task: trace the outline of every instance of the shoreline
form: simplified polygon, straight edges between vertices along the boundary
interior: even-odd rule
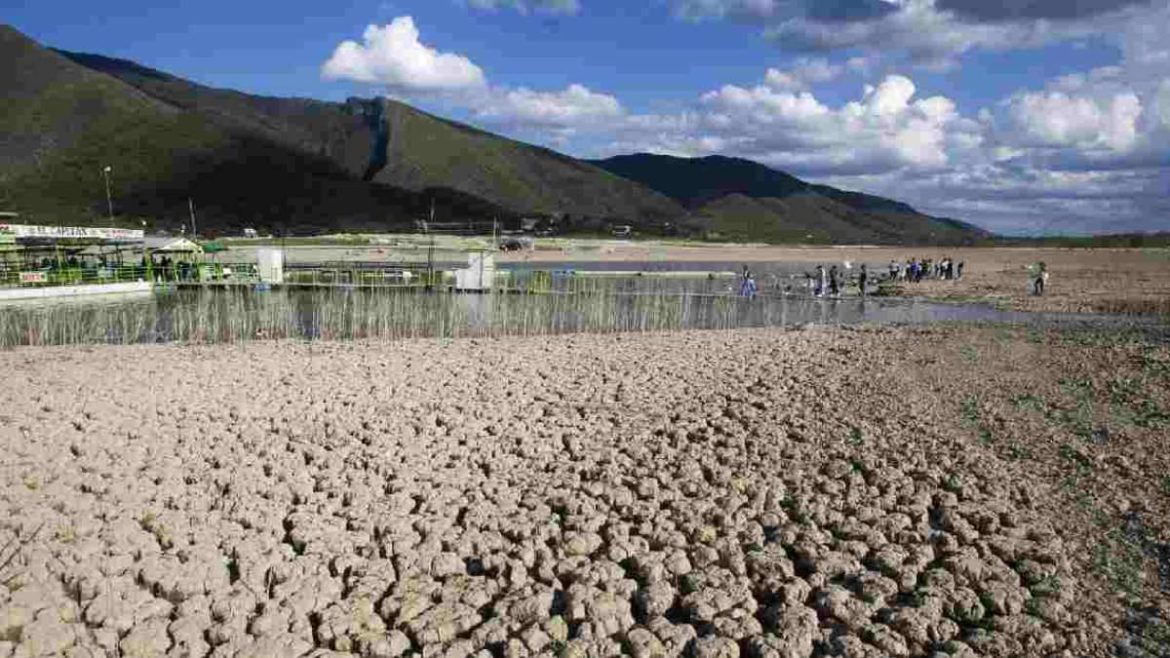
[[[956,281],[929,280],[915,284],[901,284],[898,289],[913,296],[943,301],[954,298],[1001,305],[1014,310],[1124,313],[1131,312],[1170,316],[1170,248],[1109,248],[997,247],[939,248],[867,246],[859,247],[809,247],[739,246],[686,247],[625,245],[606,243],[601,252],[564,250],[557,252],[529,252],[517,255],[502,255],[500,262],[554,262],[561,260],[608,262],[682,261],[687,262],[790,262],[825,265],[841,261],[864,262],[881,267],[870,274],[876,278],[884,276],[890,260],[949,257],[965,263],[963,279]],[[1026,268],[1039,261],[1046,262],[1052,278],[1045,296],[1032,297]]]
[[[961,282],[928,281],[908,287],[910,295],[942,300],[954,298],[989,303],[1016,310],[1140,313],[1170,315],[1170,248],[1129,248],[1037,247],[1027,246],[987,247],[785,246],[718,244],[686,244],[580,239],[537,238],[535,250],[497,253],[497,263],[538,265],[568,262],[618,263],[714,263],[725,265],[781,263],[809,265],[845,262],[868,263],[875,280],[886,274],[891,260],[950,257],[966,264]],[[289,263],[303,257],[311,260],[415,262],[425,258],[427,244],[414,235],[395,235],[374,243],[289,246]],[[487,239],[448,238],[441,240],[436,249],[454,262],[464,262],[467,248],[487,248]],[[1052,279],[1045,297],[1031,297],[1027,268],[1040,261],[1046,262]],[[238,257],[247,258],[250,246],[233,245]],[[232,259],[231,251],[216,258],[225,262]]]

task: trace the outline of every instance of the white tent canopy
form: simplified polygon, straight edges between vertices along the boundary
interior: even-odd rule
[[[153,253],[174,253],[195,254],[202,253],[202,247],[192,240],[183,237],[149,236],[144,239],[144,247]]]

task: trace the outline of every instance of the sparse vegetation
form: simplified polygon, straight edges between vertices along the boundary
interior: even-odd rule
[[[1046,405],[1041,397],[1031,394],[1024,394],[1016,396],[1012,400],[1013,406],[1018,410],[1028,410],[1042,412],[1046,411]]]
[[[231,343],[256,339],[352,339],[453,338],[462,336],[541,335],[572,332],[655,331],[695,328],[729,329],[744,326],[776,326],[786,324],[786,302],[748,304],[745,300],[703,293],[707,280],[665,283],[646,278],[631,289],[629,281],[605,278],[571,278],[549,294],[472,296],[385,290],[366,291],[342,289],[261,293],[246,290],[173,293],[134,305],[89,305],[24,307],[0,314],[0,346],[174,341],[192,343]]]
[[[1093,461],[1084,453],[1069,443],[1061,445],[1058,452],[1061,457],[1081,475],[1093,469]]]
[[[964,423],[969,426],[975,426],[979,424],[981,416],[980,406],[980,402],[977,397],[972,395],[964,398],[961,404],[961,417]]]
[[[1006,453],[1009,458],[1015,460],[1032,459],[1032,450],[1027,446],[1017,442],[1014,442],[1006,448]]]
[[[974,346],[969,344],[963,346],[960,350],[963,360],[970,364],[978,363],[979,357],[979,350]]]
[[[1142,591],[1144,576],[1144,557],[1141,546],[1124,535],[1119,528],[1106,533],[1104,540],[1093,549],[1093,563],[1117,590],[1122,593],[1131,601],[1139,599]]]

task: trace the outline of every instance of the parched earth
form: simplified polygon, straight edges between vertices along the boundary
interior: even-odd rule
[[[36,348],[0,352],[0,656],[572,656],[804,657],[809,656],[1170,656],[1170,456],[1165,449],[1170,405],[1170,350],[1138,338],[988,328],[712,332],[438,342]]]

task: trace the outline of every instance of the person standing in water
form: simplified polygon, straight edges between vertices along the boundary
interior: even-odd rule
[[[815,294],[816,297],[823,297],[826,291],[827,286],[826,277],[826,273],[823,265],[818,265],[816,268],[815,281],[816,281]]]
[[[757,291],[757,285],[754,279],[748,270],[745,267],[744,276],[741,282],[740,292],[740,296],[750,299],[754,299]]]
[[[862,298],[866,297],[867,293],[868,272],[865,264],[861,264],[858,281],[860,295]]]
[[[829,278],[830,294],[835,297],[838,296],[840,291],[839,286],[839,272],[837,266],[833,265],[830,269],[829,274]]]

